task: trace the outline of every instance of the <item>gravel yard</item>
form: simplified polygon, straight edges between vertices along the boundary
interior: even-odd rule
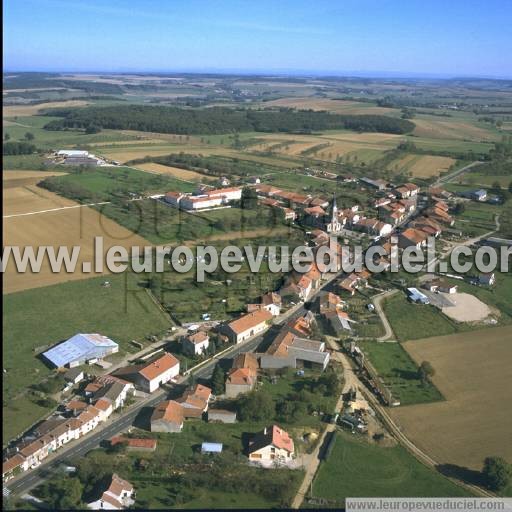
[[[455,293],[448,296],[450,300],[455,306],[443,307],[442,312],[449,317],[459,322],[477,322],[486,319],[492,312],[491,308],[474,296],[466,293]]]

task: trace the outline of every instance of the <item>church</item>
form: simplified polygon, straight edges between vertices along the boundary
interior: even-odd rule
[[[337,206],[335,197],[333,197],[332,209],[330,221],[326,223],[326,231],[333,234],[341,232],[343,228],[343,226],[339,219]]]

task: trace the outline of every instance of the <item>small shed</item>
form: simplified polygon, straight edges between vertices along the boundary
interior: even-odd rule
[[[72,368],[65,372],[64,377],[65,380],[73,384],[77,384],[78,383],[84,379],[84,371],[79,368]]]
[[[222,452],[223,447],[222,443],[215,443],[203,442],[201,446],[201,453],[217,454]]]
[[[220,409],[208,409],[208,422],[232,423],[236,423],[236,412]]]

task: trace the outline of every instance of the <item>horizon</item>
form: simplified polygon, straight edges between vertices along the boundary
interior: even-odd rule
[[[402,5],[371,0],[347,0],[341,7],[322,0],[313,8],[305,1],[285,1],[276,6],[269,2],[245,4],[231,0],[216,2],[191,1],[185,5],[177,5],[159,0],[103,3],[97,0],[65,2],[61,0],[27,1],[22,4],[7,0],[4,4],[4,72],[141,73],[182,73],[259,74],[393,78],[465,78],[512,79],[512,65],[508,56],[512,49],[512,35],[508,29],[508,20],[512,19],[512,5],[494,0],[485,3],[457,0],[448,4],[435,0],[426,5],[418,0]]]

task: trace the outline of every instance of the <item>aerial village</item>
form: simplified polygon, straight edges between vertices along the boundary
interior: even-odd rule
[[[385,429],[376,417],[373,402],[395,406],[399,403],[357,346],[358,324],[365,324],[369,316],[379,321],[374,303],[363,294],[364,315],[353,316],[350,299],[360,292],[382,289],[368,270],[346,274],[341,272],[341,259],[349,244],[380,245],[386,252],[378,260],[389,268],[392,248],[425,247],[429,237],[461,240],[450,212],[460,198],[437,186],[423,191],[414,183],[393,184],[361,177],[357,184],[372,197],[373,206],[364,208],[357,204],[338,206],[336,198],[285,191],[261,181],[257,178],[244,185],[255,193],[260,204],[280,212],[286,221],[302,226],[309,246],[315,251],[329,244],[331,235],[350,243],[344,248],[335,242],[338,259],[336,272],[327,272],[314,263],[307,273],[292,272],[285,276],[280,287],[261,296],[259,302],[246,304],[246,312],[234,320],[213,320],[205,313],[202,321],[180,327],[168,335],[179,348],[179,355],[163,345],[115,366],[109,359],[120,350],[117,342],[99,333],[78,333],[46,351],[40,356],[65,379],[62,401],[54,413],[12,442],[4,452],[3,479],[7,483],[21,474],[38,468],[41,464],[85,438],[93,444],[107,443],[111,450],[118,444],[128,450],[141,453],[155,451],[162,435],[180,435],[187,423],[236,425],[242,400],[267,382],[275,383],[288,374],[299,380],[306,375],[333,375],[336,405],[329,413],[313,406],[308,413],[322,419],[325,424],[362,435],[384,435]],[[240,448],[248,464],[269,468],[286,467],[305,467],[304,455],[320,442],[321,431],[300,434],[292,428],[289,432],[280,424],[270,423],[252,432]],[[201,187],[194,193],[169,192],[154,198],[169,207],[193,212],[229,207],[233,201],[241,201],[244,187],[230,185],[229,180],[222,179],[219,188]],[[131,483],[112,473],[109,485],[87,506],[92,509],[122,509],[132,506],[136,490]],[[442,307],[458,289],[438,274],[421,283],[422,291],[415,287],[405,288],[409,300],[419,306],[438,301]],[[343,375],[340,352],[346,352],[374,396],[370,397]],[[54,158],[65,163],[84,162],[88,165],[103,165],[86,152],[57,152]],[[223,444],[208,436],[199,448],[201,453],[213,455],[223,453]],[[149,410],[147,417],[134,428],[132,411],[141,410],[142,406]],[[494,274],[477,276],[477,285],[493,286]],[[185,368],[180,360],[183,355],[197,364]],[[475,194],[465,200],[481,201],[487,199]],[[129,420],[119,429],[119,420],[126,416]],[[349,176],[341,178],[348,182],[357,180]]]

